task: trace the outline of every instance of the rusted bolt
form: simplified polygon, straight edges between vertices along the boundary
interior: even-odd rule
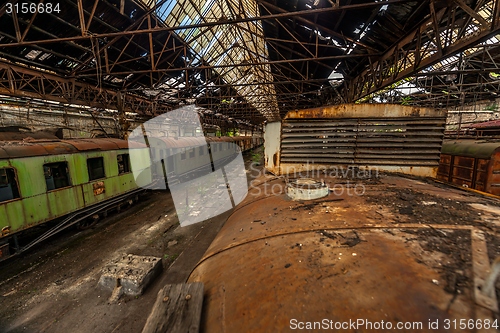
[[[168,296],[167,296],[163,298],[163,302],[167,302],[169,298]]]
[[[187,294],[189,295],[186,295],[185,299],[187,300],[191,299],[191,295]]]

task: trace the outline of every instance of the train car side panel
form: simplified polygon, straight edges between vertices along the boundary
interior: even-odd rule
[[[15,168],[17,175],[17,185],[18,183],[21,198],[20,203],[19,210],[16,218],[9,214],[7,221],[10,221],[11,231],[17,231],[50,219],[53,217],[46,192],[45,178],[43,171],[44,156],[37,157],[19,158],[10,160],[10,164]]]
[[[24,222],[23,209],[23,202],[18,199],[9,202],[3,206],[4,210],[6,214],[2,216],[7,216],[7,221],[13,221],[5,226],[3,222],[0,226],[2,230],[5,227],[9,227],[9,232],[17,230],[23,227]]]
[[[488,179],[488,168],[490,161],[486,159],[478,159],[477,158],[475,171],[476,171],[475,183],[475,187],[474,188],[480,191],[486,191],[486,186]]]
[[[445,182],[449,182],[450,180],[450,175],[452,164],[452,156],[447,154],[441,154],[440,159],[440,161],[436,178],[440,180]]]
[[[26,198],[22,198],[22,212],[23,210],[22,218],[19,222],[23,229],[36,224],[42,223],[49,220],[53,217],[50,210],[50,205],[46,194],[39,195]],[[9,217],[9,221],[15,221],[12,220]]]
[[[443,145],[438,172],[437,179],[454,184],[490,193],[494,195],[500,195],[500,142],[493,140],[455,140],[444,142]]]
[[[63,216],[69,213],[77,210],[82,207],[83,207],[83,203],[80,186],[67,187],[67,188],[52,190],[46,194],[50,209],[50,213],[51,217]]]
[[[82,193],[79,185],[74,184],[74,177],[71,171],[77,167],[73,161],[75,154],[70,154],[66,155],[45,156],[43,160],[43,165],[38,165],[38,169],[44,173],[40,178],[45,184],[44,193],[49,204],[50,214],[49,218],[61,216],[77,210],[84,205]]]
[[[491,160],[490,167],[488,174],[489,175],[488,180],[486,187],[486,192],[496,195],[500,195],[500,148],[492,154]]]
[[[473,188],[473,182],[474,162],[474,158],[468,157],[458,156],[454,156],[453,158],[452,175],[451,179],[452,183],[471,188]]]
[[[43,171],[44,156],[39,157],[16,158],[10,160],[10,164],[16,169],[19,188],[23,198],[26,198],[46,193],[46,188]]]
[[[82,186],[85,204],[87,206],[89,206],[111,197],[113,192],[112,187],[113,179],[109,178],[110,174],[110,160],[108,159],[109,155],[104,152],[92,152],[94,153],[82,154],[85,158],[84,164],[86,167],[88,172],[84,177],[84,183]]]

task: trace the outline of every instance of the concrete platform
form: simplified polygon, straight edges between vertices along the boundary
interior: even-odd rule
[[[161,272],[162,266],[162,259],[157,257],[147,256],[140,256],[128,254],[124,254],[121,258],[114,261],[104,267],[98,284],[111,291],[118,287],[121,287],[121,293],[132,296],[141,295],[150,282]]]

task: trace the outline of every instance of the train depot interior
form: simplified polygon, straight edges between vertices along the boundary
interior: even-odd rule
[[[0,333],[34,332],[216,332],[344,331],[349,332],[498,332],[500,321],[500,0],[56,0],[0,0]]]

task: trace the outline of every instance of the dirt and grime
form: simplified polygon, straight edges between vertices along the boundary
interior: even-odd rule
[[[230,212],[225,213],[203,222],[183,227],[179,224],[170,192],[154,191],[142,197],[139,202],[125,210],[101,220],[92,228],[82,231],[72,229],[56,235],[27,253],[0,263],[0,333],[31,332],[141,332],[158,292],[166,284],[185,282],[192,269],[208,247]],[[125,254],[130,254],[162,258],[163,272],[149,285],[141,296],[121,296],[117,301],[111,302],[111,292],[98,286],[103,267]],[[249,181],[261,171],[263,167],[250,163],[263,155],[260,147],[250,155],[246,154],[245,161]]]
[[[473,242],[471,233],[480,233],[488,236],[485,242],[488,248],[496,249],[500,243],[498,235],[500,201],[462,190],[434,183],[430,180],[382,173],[376,180],[351,177],[348,184],[345,178],[332,178],[319,174],[315,180],[325,180],[331,191],[328,197],[309,201],[293,201],[278,189],[286,185],[286,177],[279,179],[268,177],[269,185],[255,189],[230,217],[190,277],[190,281],[206,282],[208,305],[203,324],[213,328],[220,325],[228,330],[246,330],[251,327],[260,332],[267,325],[286,324],[286,317],[299,316],[302,306],[306,303],[311,315],[326,312],[335,314],[337,320],[343,320],[354,315],[369,316],[379,309],[360,302],[349,312],[340,300],[350,303],[350,297],[361,298],[367,294],[385,306],[394,304],[388,313],[398,313],[397,320],[428,320],[431,314],[451,320],[462,318],[498,318],[497,313],[491,312],[485,317],[475,299],[477,286],[474,281],[479,271],[471,265],[476,262],[472,254]],[[244,307],[235,300],[247,297],[249,303],[275,304],[282,307],[279,313],[274,312],[264,313],[252,307]],[[226,309],[236,308],[246,313],[246,317],[235,317],[237,313],[232,310],[223,316],[228,320],[220,324],[213,322],[218,315],[210,310],[222,301]],[[295,287],[297,283],[307,285],[311,294],[301,294]],[[312,280],[329,287],[318,294],[317,284]],[[414,307],[410,311],[399,311],[410,304]],[[324,303],[333,297],[337,300],[333,303]],[[407,290],[413,290],[413,296],[408,296]],[[267,281],[256,286],[254,281]],[[248,319],[259,317],[258,323]],[[282,267],[287,271],[274,272]],[[233,281],[231,275],[241,277]],[[313,178],[312,173],[303,177]],[[341,289],[343,282],[348,287]]]
[[[325,253],[333,250],[339,258],[335,268],[328,266],[315,278],[325,282],[339,278],[348,285],[350,276],[355,273],[358,280],[350,282],[359,284],[363,275],[357,258],[370,255],[376,250],[383,259],[385,251],[379,242],[387,240],[397,245],[408,254],[397,260],[414,260],[417,265],[425,265],[432,275],[421,279],[444,291],[443,306],[461,313],[472,297],[470,290],[472,277],[470,235],[469,227],[479,228],[485,234],[490,261],[500,255],[499,227],[500,205],[499,201],[442,185],[435,186],[431,181],[383,174],[376,178],[362,179],[351,176],[347,185],[346,178],[328,179],[332,192],[326,200],[292,202],[277,188],[284,178],[259,173],[260,168],[248,168],[249,179],[258,176],[250,190],[251,195],[241,204],[247,211],[236,210],[204,222],[180,228],[170,196],[167,192],[154,192],[127,210],[109,217],[90,229],[80,232],[69,232],[48,241],[38,248],[15,260],[0,264],[0,332],[140,332],[159,291],[165,284],[185,282],[229,216],[236,220],[243,221],[239,216],[247,216],[248,224],[235,226],[232,234],[222,238],[220,244],[239,245],[254,239],[255,251],[265,248],[274,249],[276,242],[271,236],[274,231],[284,235],[297,232],[304,233],[304,221],[313,232],[307,239],[298,234],[285,248],[296,253],[298,258],[282,258],[279,265],[289,273],[302,265],[325,264],[320,257],[299,257],[305,247],[322,246]],[[124,295],[116,302],[110,304],[111,292],[97,287],[103,266],[125,253],[163,258],[163,272],[145,291],[143,295],[134,297]],[[271,188],[266,184],[276,185],[276,190],[272,198],[265,201],[259,195]],[[333,192],[340,183],[346,191],[341,194]],[[348,253],[352,265],[342,263]],[[354,192],[356,185],[362,185],[363,192]],[[277,263],[269,263],[277,269]]]

